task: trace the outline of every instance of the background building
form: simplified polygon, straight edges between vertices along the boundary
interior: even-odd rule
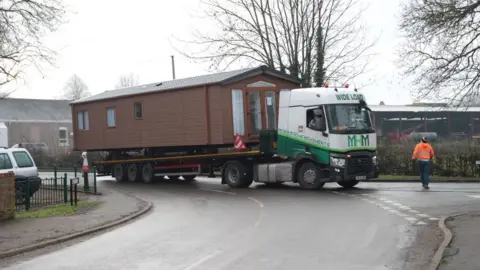
[[[71,110],[69,103],[72,101],[66,100],[47,100],[25,99],[8,99],[0,99],[0,147],[11,147],[20,144],[31,151],[40,151],[45,154],[51,155],[55,155],[67,153],[73,146],[72,135],[73,137]]]
[[[480,134],[480,107],[459,107],[457,108],[449,107],[445,104],[415,104],[413,105],[400,106],[394,105],[371,105],[373,121],[379,137],[393,141],[401,138],[408,139],[418,140],[420,136],[426,135],[432,140],[438,140],[450,139],[448,140],[469,139]]]

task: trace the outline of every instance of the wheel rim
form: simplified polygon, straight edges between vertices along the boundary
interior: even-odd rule
[[[148,183],[152,181],[152,169],[150,165],[144,165],[142,169],[142,171],[143,181]]]
[[[303,176],[305,182],[309,184],[314,184],[316,179],[316,171],[312,169],[306,170]]]
[[[227,176],[228,180],[232,183],[236,183],[237,182],[239,177],[239,173],[238,169],[234,168],[229,168],[227,172]]]
[[[137,176],[137,169],[135,164],[133,164],[128,167],[128,179],[133,182],[134,181],[136,180]]]

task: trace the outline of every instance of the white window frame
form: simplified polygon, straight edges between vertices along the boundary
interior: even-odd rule
[[[243,90],[239,89],[233,89],[231,90],[232,98],[232,106],[233,128],[233,133],[234,137],[236,135],[245,136],[245,124],[244,101],[244,94]]]
[[[84,122],[84,126],[85,130],[89,130],[89,115],[88,111],[85,111],[83,112],[84,116],[83,115]]]
[[[143,117],[143,102],[135,102],[134,105],[134,118],[137,119],[142,119]],[[139,105],[139,108],[140,116],[137,115],[137,105]]]
[[[116,111],[115,107],[110,107],[109,109],[108,107],[106,111],[107,115],[107,127],[112,128],[116,127]]]
[[[78,112],[77,115],[77,126],[78,130],[84,130],[85,126],[84,128],[84,112],[82,111],[83,112]]]
[[[77,129],[80,130],[89,130],[89,118],[88,111],[81,111],[77,113]]]
[[[68,128],[66,127],[59,127],[59,146],[66,147],[70,146],[69,145],[69,137]],[[63,131],[65,132],[65,138],[62,139],[60,135],[62,130]]]

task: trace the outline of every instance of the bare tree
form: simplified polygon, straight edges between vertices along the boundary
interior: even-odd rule
[[[135,86],[139,85],[139,77],[133,73],[128,73],[130,74],[125,74],[119,77],[119,79],[115,87],[116,88],[122,88]]]
[[[415,79],[414,90],[412,94],[416,100],[435,100],[456,106],[461,105],[471,105],[480,101],[480,60],[479,56],[480,50],[480,15],[479,11],[480,1],[466,0],[410,0],[408,4],[404,5],[400,26],[406,34],[406,41],[400,54],[401,64],[405,69],[405,75],[412,75]]]
[[[19,79],[24,69],[28,66],[33,65],[40,69],[42,64],[46,63],[52,64],[55,57],[55,52],[46,47],[42,42],[42,38],[49,32],[55,31],[58,26],[63,22],[62,19],[65,13],[65,9],[62,4],[62,0],[0,0],[0,87],[14,80]]]
[[[78,100],[87,97],[91,95],[88,89],[88,87],[85,83],[78,75],[74,74],[69,79],[66,83],[64,87],[64,97],[70,100]]]
[[[364,10],[360,5],[358,0],[202,0],[207,7],[206,16],[212,18],[219,30],[205,33],[196,30],[194,41],[182,41],[188,45],[194,45],[200,47],[199,51],[186,53],[180,52],[192,59],[211,62],[211,69],[227,69],[232,63],[240,61],[247,65],[253,65],[263,64],[301,79],[305,86],[314,85],[313,80],[318,84],[334,78],[345,80],[351,79],[364,72],[366,68],[370,49],[376,42],[368,42],[366,38],[366,30],[361,21],[361,16]]]

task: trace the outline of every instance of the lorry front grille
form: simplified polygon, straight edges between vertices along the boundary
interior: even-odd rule
[[[367,174],[371,172],[372,170],[372,161],[371,157],[367,157],[363,156],[361,157],[352,157],[348,159],[347,166],[347,173],[351,175],[362,174]]]

